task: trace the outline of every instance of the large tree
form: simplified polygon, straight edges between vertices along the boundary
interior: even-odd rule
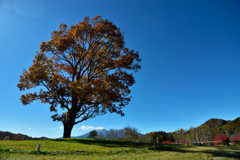
[[[122,108],[130,102],[131,98],[129,95],[131,91],[129,87],[136,83],[132,74],[141,68],[139,64],[141,60],[137,51],[126,48],[123,35],[120,31],[112,22],[102,19],[99,15],[93,18],[85,17],[84,21],[70,27],[65,24],[61,24],[58,31],[53,31],[51,35],[51,40],[41,43],[40,48],[40,52],[36,53],[33,63],[28,69],[23,71],[18,86],[21,91],[28,89],[37,88],[28,93],[22,95],[20,99],[25,106],[35,100],[40,100],[41,102],[50,104],[50,111],[55,112],[52,118],[55,121],[62,121],[64,128],[63,138],[69,138],[74,125],[96,116],[104,114],[108,112],[123,115]]]

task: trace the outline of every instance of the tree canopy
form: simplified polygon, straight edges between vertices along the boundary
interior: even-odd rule
[[[89,132],[88,138],[95,138],[98,134],[99,133],[95,130],[91,130],[93,131]]]
[[[102,19],[99,15],[93,18],[85,17],[84,21],[69,27],[65,24],[61,24],[58,31],[53,31],[51,35],[51,40],[41,43],[40,48],[40,52],[36,53],[32,66],[25,70],[20,77],[20,81],[17,86],[22,91],[38,87],[40,89],[22,95],[20,99],[24,105],[26,105],[36,100],[40,100],[41,102],[50,104],[50,111],[55,112],[52,118],[55,121],[61,121],[64,126],[64,138],[69,138],[74,125],[96,116],[104,114],[108,112],[112,113],[116,113],[124,116],[122,108],[130,102],[131,98],[129,95],[131,91],[129,87],[135,83],[133,73],[138,71],[142,67],[138,64],[141,60],[138,52],[125,47],[124,37],[119,28],[109,21]]]

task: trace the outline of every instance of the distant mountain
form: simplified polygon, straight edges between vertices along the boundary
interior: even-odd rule
[[[231,121],[227,121],[222,119],[211,118],[213,119],[210,119],[203,124],[204,125],[210,126],[208,127],[211,128],[215,128],[220,127],[228,123],[229,122]]]
[[[45,140],[50,139],[52,138],[45,137],[42,137],[38,138],[34,138],[32,139],[39,140]]]
[[[110,131],[110,130],[103,129],[100,129],[96,130],[99,136],[99,132],[100,133],[103,135],[101,136],[105,136],[103,137],[107,136]],[[70,138],[87,138],[89,135],[90,131],[88,133],[78,136],[74,136]]]
[[[235,118],[237,119],[230,121],[232,120],[228,120],[218,119],[214,118],[210,119],[201,125],[195,128],[192,129],[194,130],[200,130],[204,128],[209,128],[212,132],[222,134],[226,134],[230,135],[237,132],[240,132],[240,116],[239,118]]]
[[[180,129],[173,132],[168,133],[169,135],[173,137],[173,138],[177,143],[181,143],[181,141],[194,142],[208,141],[212,141],[218,134],[222,135],[226,135],[230,137],[234,137],[240,135],[240,117],[237,118],[233,120],[226,120],[213,118],[208,120],[204,123],[201,125],[197,127],[192,127],[187,130]]]
[[[213,118],[208,120],[204,123],[198,127],[192,128],[186,131],[185,134],[193,135],[194,134],[199,135],[200,138],[202,134],[203,135],[204,135],[202,139],[207,137],[211,139],[217,134],[225,134],[229,136],[233,136],[240,135],[240,117],[239,117],[235,119],[231,121],[232,120],[226,120]],[[126,139],[127,135],[125,129],[113,129],[109,130],[103,129],[98,129],[100,130],[96,130],[98,134],[99,135],[95,138],[112,139]],[[17,134],[5,131],[0,131],[0,140],[41,140],[50,139],[46,137],[35,138],[22,134],[19,133]],[[87,133],[79,136],[74,136],[71,138],[86,138],[88,137],[90,132]],[[136,130],[131,133],[135,132],[135,135],[142,136],[142,134],[138,133],[137,130]],[[177,131],[173,132],[168,133],[173,135],[178,133],[177,132]]]
[[[0,140],[32,140],[33,138],[26,135],[20,134],[15,134],[10,132],[6,132],[0,131]]]
[[[231,121],[232,120],[228,120],[218,119],[214,118],[210,119],[201,125],[197,127],[193,128],[190,129],[185,132],[187,134],[185,135],[191,136],[196,135],[194,136],[199,138],[196,138],[196,140],[201,139],[208,139],[210,140],[214,138],[217,134],[221,134],[226,135],[233,137],[233,136],[240,135],[240,117],[239,117],[235,119]],[[173,132],[174,133],[177,131]]]
[[[202,128],[208,126],[212,133],[221,134],[225,134],[229,136],[235,135],[240,133],[240,117],[239,117],[235,119],[231,121],[231,120],[214,119],[211,119],[205,122],[205,123],[195,129],[198,129],[202,127]]]
[[[219,130],[227,132],[228,134],[232,134],[240,132],[240,117],[236,118],[236,119],[232,121],[227,121],[229,122],[224,125],[220,127],[219,126]]]
[[[71,136],[71,138],[87,138],[90,132],[87,133],[79,136]]]
[[[96,130],[98,134],[97,134],[96,138],[105,139],[126,139],[130,136],[140,136],[143,134],[136,132],[138,131],[133,129],[135,128],[130,128],[130,130],[126,131],[126,128],[122,129],[109,129],[111,130],[102,129]],[[86,138],[88,137],[90,132],[87,133],[80,136],[71,137],[74,138]],[[131,130],[132,129],[134,130]]]
[[[35,138],[22,134],[19,133],[17,134],[5,131],[0,131],[0,140],[41,140],[50,139],[46,137]]]

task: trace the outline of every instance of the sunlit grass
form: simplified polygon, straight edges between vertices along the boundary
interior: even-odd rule
[[[0,159],[16,159],[20,160],[29,159],[37,159],[41,160],[46,159],[51,160],[55,159],[59,160],[88,159],[90,160],[95,159],[132,159],[141,160],[145,159],[162,160],[178,159],[182,160],[187,159],[240,159],[240,146],[198,146],[176,145],[162,145],[159,150],[155,150],[153,144],[141,143],[130,142],[124,141],[119,141],[87,139],[58,139],[56,140],[37,140],[15,141],[0,141]],[[41,144],[40,152],[38,153],[35,152],[38,144]]]

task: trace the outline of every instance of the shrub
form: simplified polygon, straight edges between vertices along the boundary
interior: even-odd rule
[[[216,142],[213,142],[213,145],[228,145],[229,143],[229,137],[226,135],[221,135],[220,134],[216,135],[216,137],[212,140],[214,141]]]
[[[10,152],[10,149],[8,148],[0,148],[0,153],[1,151],[4,152]]]
[[[234,137],[233,136],[232,140],[234,144],[240,144],[240,135],[238,135]]]
[[[188,142],[185,140],[180,140],[180,144],[186,144]]]
[[[175,142],[171,140],[166,140],[161,143],[163,144],[174,144]]]

